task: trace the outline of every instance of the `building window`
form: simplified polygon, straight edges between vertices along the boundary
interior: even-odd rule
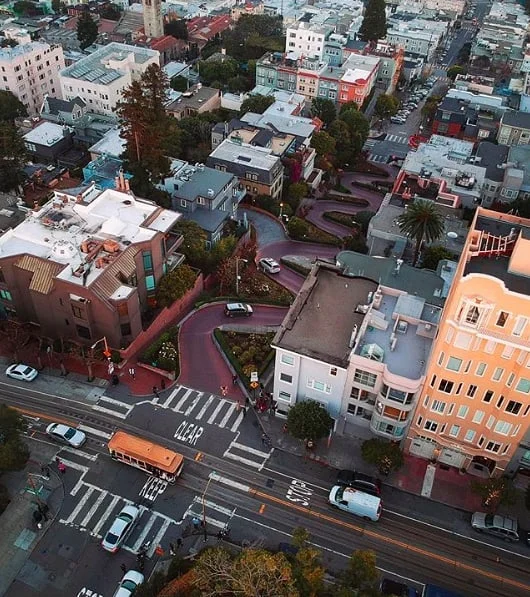
[[[504,396],[501,395],[498,400],[496,406],[496,408],[500,409],[504,401]]]
[[[497,453],[500,451],[501,446],[502,445],[496,442],[489,441],[486,445],[485,450],[490,452]]]
[[[491,414],[488,418],[488,420],[486,423],[486,425],[487,429],[491,429],[495,421],[495,417],[492,415]]]
[[[10,301],[12,301],[12,296],[10,292],[10,291],[4,289],[0,289],[0,299]]]
[[[490,390],[487,390],[484,395],[483,400],[483,402],[488,403],[490,403],[494,395],[494,392]]]
[[[130,323],[127,322],[120,325],[120,329],[122,337],[123,336],[127,336],[131,335],[131,328]]]
[[[148,271],[153,269],[153,267],[152,256],[151,251],[143,251],[142,254],[144,271]]]
[[[463,405],[461,406],[460,406],[457,413],[457,417],[460,418],[465,419],[468,413],[469,409],[467,406]]]
[[[514,326],[512,334],[515,336],[521,336],[524,330],[527,323],[527,318],[525,317],[520,316],[516,318],[516,322]]]
[[[433,421],[428,420],[425,422],[424,429],[435,433],[438,427],[438,423]]]
[[[283,391],[280,391],[279,394],[279,399],[290,402],[291,398],[291,394],[287,392]]]
[[[461,359],[453,357],[449,357],[448,362],[446,368],[449,370],[457,372],[460,371],[461,366],[463,361]]]
[[[467,324],[474,325],[478,322],[480,316],[480,312],[478,308],[476,306],[472,306],[466,311],[465,321]]]
[[[492,378],[493,381],[498,381],[501,379],[504,372],[504,369],[499,367],[498,366],[495,370],[493,375]]]
[[[282,354],[281,359],[280,359],[283,364],[287,364],[288,365],[293,366],[295,361],[294,357],[290,355]]]
[[[337,376],[337,367],[331,367],[330,370],[330,375],[333,376]]]
[[[373,373],[367,372],[356,368],[354,376],[354,382],[374,388],[377,380],[377,375]]]
[[[74,316],[75,317],[79,319],[85,319],[84,315],[84,311],[80,307],[73,305],[71,305],[72,312]]]
[[[437,377],[435,376],[437,375],[433,375],[431,381],[430,385],[432,386],[430,387],[434,387],[436,382]]]
[[[509,315],[507,312],[501,311],[500,312],[497,319],[496,326],[500,327],[504,327],[508,319]]]
[[[79,337],[90,340],[91,336],[90,329],[87,327],[79,325],[76,325],[76,330]]]
[[[479,363],[478,367],[477,365],[476,374],[478,376],[483,376],[485,372],[487,367],[485,363]]]
[[[522,407],[522,403],[516,401],[510,400],[507,405],[505,409],[505,412],[516,415],[518,415]]]
[[[315,380],[309,379],[307,384],[308,386],[309,387],[318,391],[327,393],[331,393],[331,386],[322,382],[319,382]]]
[[[487,340],[485,347],[484,346],[484,351],[489,354],[493,354],[495,350],[497,344],[495,341],[489,340],[488,342]]]
[[[478,441],[478,446],[481,447],[482,447],[483,444],[485,440],[484,436],[481,436]]]
[[[446,393],[451,393],[454,385],[454,382],[452,381],[441,379],[438,387],[439,391]]]
[[[449,431],[449,435],[456,438],[459,435],[461,427],[457,425],[452,425]]]
[[[433,400],[431,407],[431,411],[442,413],[444,412],[446,407],[446,403],[442,401],[437,400]]]
[[[153,291],[155,288],[155,279],[153,275],[147,275],[145,278],[145,283],[147,291]]]
[[[506,345],[503,350],[501,356],[503,358],[507,358],[507,359],[511,358],[515,349],[514,348],[514,347]]]
[[[471,430],[467,430],[465,435],[464,437],[465,441],[469,442],[473,442],[474,439],[476,434],[475,431],[470,429]]]
[[[282,381],[288,383],[292,383],[293,378],[291,375],[281,372],[280,375],[280,381]]]
[[[494,431],[497,433],[504,435],[508,435],[510,432],[512,428],[512,424],[504,421],[499,420],[495,425]]]
[[[518,383],[516,387],[516,391],[527,394],[530,393],[530,380],[523,378],[521,378]]]
[[[474,423],[480,424],[482,421],[485,415],[484,411],[477,410],[474,415],[472,421]]]

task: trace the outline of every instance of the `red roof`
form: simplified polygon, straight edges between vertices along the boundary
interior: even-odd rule
[[[196,35],[204,37],[206,39],[210,39],[229,28],[233,22],[229,15],[220,15],[215,17],[197,17],[188,21],[187,25],[188,33],[191,35]]]
[[[152,40],[150,44],[151,49],[161,51],[169,50],[176,47],[183,48],[187,46],[187,44],[184,40],[180,40],[168,35],[163,36]]]

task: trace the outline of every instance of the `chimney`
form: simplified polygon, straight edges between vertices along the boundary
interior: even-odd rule
[[[116,180],[116,190],[120,191],[125,192],[128,190],[126,187],[124,176],[124,173],[122,168],[120,168],[118,176],[115,180]]]

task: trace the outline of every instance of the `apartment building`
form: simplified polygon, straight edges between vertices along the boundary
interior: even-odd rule
[[[32,41],[28,33],[17,46],[0,48],[0,90],[10,91],[23,103],[30,115],[38,114],[46,97],[48,96],[62,98],[62,93],[59,77],[59,73],[65,66],[63,51],[62,47],[38,41]]]
[[[427,62],[431,62],[437,48],[444,39],[447,32],[447,28],[448,24],[440,21],[433,21],[425,19],[400,19],[396,18],[388,21],[386,41],[394,46],[403,48],[406,54],[410,54],[424,58]]]
[[[528,145],[530,142],[530,113],[511,110],[504,113],[499,124],[497,136],[497,141],[502,144],[511,146],[518,145]]]
[[[151,64],[159,64],[159,52],[153,50],[116,42],[112,42],[66,68],[60,72],[60,82],[63,99],[70,100],[78,97],[84,101],[89,112],[111,116],[115,116],[116,105],[122,99],[122,91],[130,85],[134,80],[138,80]]]
[[[323,60],[325,43],[333,31],[333,27],[324,25],[315,25],[302,21],[298,21],[287,27],[286,32],[285,52],[295,56],[298,58],[303,56]]]
[[[181,215],[162,208],[152,202],[135,197],[127,191],[127,182],[120,178],[120,190],[108,189],[103,191],[92,185],[54,192],[53,198],[43,206],[30,212],[22,223],[0,236],[0,303],[5,310],[16,314],[19,319],[38,324],[43,336],[70,339],[90,345],[105,336],[110,345],[117,348],[127,346],[142,330],[142,312],[154,303],[156,288],[161,277],[179,262],[172,255],[183,239],[171,231]]]
[[[233,138],[222,141],[211,153],[207,160],[207,165],[211,168],[236,175],[240,183],[249,195],[256,195],[263,194],[280,199],[283,186],[283,166],[279,157],[274,155],[271,149],[253,146]]]
[[[315,400],[324,406],[334,420],[335,432],[368,437],[372,434],[396,441],[404,438],[425,379],[425,370],[444,300],[445,280],[436,273],[413,268],[393,259],[376,258],[351,252],[340,252],[337,257],[337,266],[317,262],[306,279],[272,343],[275,353],[274,397],[279,415],[286,416],[291,406],[300,401]]]
[[[406,442],[406,448],[410,453],[461,469],[480,476],[494,476],[516,472],[518,465],[517,458],[529,426],[530,400],[530,271],[527,257],[530,250],[530,220],[478,207],[445,306],[426,373],[426,380]]]

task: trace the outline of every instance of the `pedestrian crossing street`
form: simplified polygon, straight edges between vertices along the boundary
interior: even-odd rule
[[[389,141],[397,143],[408,144],[409,137],[407,135],[391,134],[387,134],[385,138],[385,141]]]

